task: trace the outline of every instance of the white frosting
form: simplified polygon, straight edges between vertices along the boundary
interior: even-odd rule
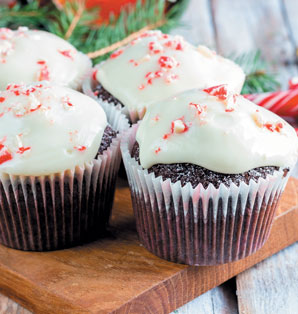
[[[31,175],[35,176],[52,174],[76,167],[92,160],[98,152],[104,130],[107,124],[106,116],[102,108],[91,98],[71,89],[64,87],[53,86],[46,82],[42,82],[31,86],[9,85],[7,90],[0,93],[0,172],[16,175]]]
[[[139,38],[133,41],[127,46],[111,55],[111,58],[99,65],[96,75],[97,80],[102,84],[104,88],[121,101],[127,107],[129,111],[135,111],[142,112],[149,104],[166,98],[182,91],[194,88],[202,88],[222,84],[229,84],[231,88],[240,93],[245,79],[244,73],[240,67],[231,61],[215,54],[216,53],[203,46],[197,48],[186,42],[179,36],[173,36],[164,34],[159,31],[150,31],[145,33]]]
[[[187,91],[169,99],[151,105],[140,124],[136,138],[140,146],[140,161],[143,168],[148,168],[155,164],[192,163],[220,173],[241,173],[257,167],[266,166],[291,167],[296,163],[298,151],[298,140],[295,130],[285,121],[275,114],[263,108],[258,106],[241,96],[229,92],[224,85],[215,88],[211,88],[206,92],[196,89]]]
[[[66,86],[76,89],[80,89],[80,84],[91,68],[91,61],[87,56],[76,50],[70,43],[55,35],[44,31],[32,30],[22,27],[15,31],[5,28],[0,28],[0,90],[4,90],[9,83],[21,83],[30,84],[37,81],[48,80],[54,84]]]

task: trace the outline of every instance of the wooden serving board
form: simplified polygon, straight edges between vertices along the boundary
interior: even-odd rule
[[[155,257],[145,249],[138,242],[132,210],[129,190],[123,181],[119,183],[117,189],[111,225],[112,231],[110,236],[85,246],[59,251],[43,253],[22,252],[0,246],[0,291],[18,302],[28,309],[38,313],[147,313],[168,313],[241,272],[298,240],[298,180],[291,178],[279,206],[278,213],[275,219],[270,238],[262,249],[255,254],[240,261],[219,266],[203,267],[193,267],[171,263]]]

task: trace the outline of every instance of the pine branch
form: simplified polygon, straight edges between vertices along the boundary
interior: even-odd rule
[[[34,1],[24,6],[17,4],[12,8],[10,8],[4,5],[0,5],[0,27],[6,27],[14,29],[20,26],[27,26],[31,28],[36,28],[40,27],[46,23],[46,16],[47,10],[52,11],[52,7],[51,9],[50,6],[44,7],[40,7],[38,1]]]
[[[120,16],[116,18],[112,14],[107,24],[96,25],[92,22],[98,18],[98,10],[82,10],[82,0],[75,2],[67,2],[61,11],[51,3],[45,6],[40,6],[38,0],[34,0],[25,6],[17,5],[11,10],[6,7],[0,7],[0,27],[16,28],[19,26],[27,26],[31,28],[37,28],[44,29],[66,39],[71,43],[79,50],[86,53],[93,52],[110,46],[121,41],[130,35],[149,25],[155,25],[161,21],[165,21],[162,26],[163,30],[168,30],[175,26],[179,17],[189,0],[181,0],[166,13],[166,0],[149,0],[145,1],[139,0],[135,6],[129,5],[122,9]],[[95,64],[107,58],[112,50],[107,49],[107,54],[101,55],[93,61]]]
[[[244,86],[242,90],[242,94],[249,94],[274,91],[280,87],[280,83],[277,81],[276,76],[268,71],[268,64],[262,59],[260,51],[253,52],[247,53],[240,56],[232,58],[235,62],[241,66],[244,71],[246,75],[246,80]]]

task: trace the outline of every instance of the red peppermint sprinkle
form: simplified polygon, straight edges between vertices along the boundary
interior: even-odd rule
[[[160,119],[159,115],[157,115],[153,118],[154,122],[155,120],[156,122],[160,120]]]
[[[85,151],[86,150],[86,146],[76,146],[73,148],[79,151]]]
[[[37,60],[37,64],[42,65],[43,65],[47,63],[43,60],[39,60],[38,62]]]
[[[116,58],[122,54],[124,50],[123,49],[119,49],[121,50],[118,50],[111,54],[110,57],[112,59]]]
[[[234,110],[234,108],[229,108],[225,109],[225,112],[233,112]]]
[[[99,69],[95,69],[92,74],[92,78],[95,82],[96,81],[96,77],[98,70]]]
[[[13,159],[12,154],[10,152],[6,151],[2,152],[1,150],[0,153],[0,165],[8,161]]]
[[[173,42],[172,41],[168,41],[164,43],[164,46],[169,48],[170,47],[171,47]]]
[[[267,128],[268,130],[272,132],[276,131],[277,132],[281,132],[281,130],[283,127],[283,123],[279,122],[281,123],[271,124],[273,123],[265,123],[263,126]]]
[[[275,130],[278,132],[280,132],[284,125],[282,124],[284,123],[277,123],[275,127]]]
[[[207,107],[206,106],[202,106],[202,105],[190,102],[189,105],[190,106],[195,108],[197,112],[198,115],[200,115],[205,112],[206,112]]]
[[[222,85],[215,86],[202,90],[212,96],[216,96],[221,100],[226,100],[228,95],[227,86],[224,84]]]
[[[38,81],[49,80],[50,78],[48,67],[45,65],[40,71],[40,72],[39,76]]]
[[[183,47],[181,43],[178,43],[176,47],[176,50],[178,50],[182,51],[183,49]]]
[[[178,64],[176,60],[172,57],[166,56],[161,56],[158,61],[159,64],[161,68],[170,69],[175,68],[173,67],[178,66]]]
[[[151,41],[153,42],[149,42],[148,46],[151,53],[156,54],[160,53],[163,51],[160,49],[160,45],[158,43]]]
[[[143,85],[142,83],[138,88],[139,90],[143,90],[145,87],[144,83]]]
[[[269,123],[265,123],[264,126],[265,127],[269,130],[269,131],[274,132],[273,124]]]
[[[69,58],[73,60],[73,56],[71,54],[71,50],[58,50],[58,52],[64,56]]]
[[[33,87],[28,89],[27,89],[24,94],[27,96],[28,96],[32,93],[36,91],[37,90]]]
[[[36,108],[30,109],[30,112],[32,112],[36,111],[42,107],[42,106],[40,103]]]
[[[31,150],[31,147],[20,147],[18,151],[16,152],[19,154],[23,154],[27,151]]]
[[[170,132],[165,134],[163,137],[163,139],[168,139],[174,132],[174,121],[171,122],[171,127]]]
[[[13,159],[12,154],[8,151],[4,145],[0,143],[0,165],[8,161]]]
[[[184,118],[184,116],[180,118],[171,122],[171,125],[170,132],[165,134],[163,137],[163,139],[168,139],[171,135],[175,133],[179,133],[179,134],[187,132],[189,130],[189,126],[185,123]],[[182,124],[182,128],[181,126],[180,124]],[[179,125],[176,124],[180,123],[179,124]]]
[[[0,97],[0,103],[4,102],[5,100],[5,98],[4,97]]]
[[[159,70],[160,71],[157,71],[153,74],[155,74],[155,78],[159,78],[163,76],[163,72]]]
[[[158,154],[161,150],[161,148],[159,146],[156,150],[155,148],[155,154]]]

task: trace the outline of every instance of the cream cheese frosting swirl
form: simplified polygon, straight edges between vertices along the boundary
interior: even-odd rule
[[[31,85],[9,85],[6,91],[0,92],[0,173],[5,173],[13,175],[25,175],[32,176],[47,175],[64,171],[91,161],[97,154],[107,122],[105,113],[96,101],[72,89],[51,85],[46,81]]]
[[[127,107],[129,111],[136,111],[140,112],[150,104],[173,95],[179,92],[193,88],[204,88],[210,86],[221,84],[228,84],[231,88],[240,93],[244,82],[245,76],[241,68],[233,62],[218,55],[214,52],[203,46],[195,47],[188,43],[181,37],[164,34],[159,31],[149,31],[142,34],[138,39],[134,40],[125,47],[113,53],[108,60],[98,65],[95,77],[103,87]]]
[[[150,106],[140,124],[136,137],[140,147],[140,161],[143,168],[148,168],[156,164],[191,163],[208,169],[215,172],[230,174],[242,173],[255,168],[265,166],[290,167],[296,164],[298,153],[298,140],[295,130],[285,121],[275,114],[263,108],[256,105],[243,97],[228,90],[226,85],[220,85],[203,90],[195,89],[181,93],[164,101],[155,103]]]
[[[7,28],[0,28],[0,90],[4,90],[9,83],[22,83],[29,84],[33,82],[47,80],[54,84],[66,86],[76,89],[79,89],[82,81],[89,72],[92,65],[90,60],[86,55],[76,50],[70,43],[55,35],[44,31],[36,30],[30,30],[24,26],[14,31]]]

